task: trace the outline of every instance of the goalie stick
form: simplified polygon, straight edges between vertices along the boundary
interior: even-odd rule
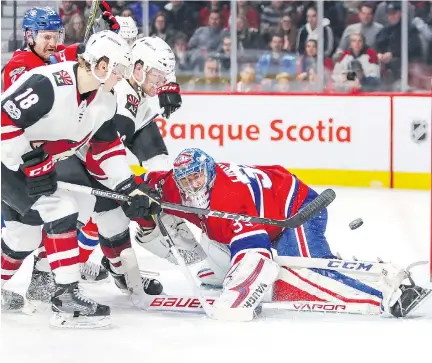
[[[214,217],[258,224],[272,225],[284,228],[297,228],[323,209],[332,203],[336,197],[335,191],[331,189],[327,189],[295,214],[287,219],[283,220],[279,220],[246,215],[200,208],[187,206],[179,204],[164,202],[160,202],[151,198],[155,202],[160,203],[162,208],[172,210],[188,213],[192,213],[203,216]],[[132,197],[111,191],[103,190],[65,182],[58,182],[58,187],[62,189],[96,196],[126,202],[130,201]]]

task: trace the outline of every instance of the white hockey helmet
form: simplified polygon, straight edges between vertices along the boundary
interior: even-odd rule
[[[144,72],[147,73],[153,68],[163,73],[167,76],[175,72],[175,57],[173,52],[169,45],[163,40],[157,37],[142,37],[144,38],[137,39],[132,46],[132,60],[134,67],[137,62],[142,62]],[[132,76],[135,82],[142,85],[143,81],[139,83],[132,74]]]
[[[127,17],[116,16],[115,18],[120,26],[119,35],[128,42],[131,46],[133,42],[137,39],[138,33],[138,29],[136,24],[132,17],[129,16]]]
[[[109,30],[105,30],[100,32],[93,34],[88,41],[84,52],[82,55],[83,59],[89,63],[91,67],[92,74],[103,83],[109,78],[112,72],[121,75],[125,78],[130,78],[133,69],[131,53],[130,47],[124,39],[119,35]],[[103,79],[101,79],[95,75],[94,70],[97,63],[102,57],[106,57],[109,59],[107,76]]]

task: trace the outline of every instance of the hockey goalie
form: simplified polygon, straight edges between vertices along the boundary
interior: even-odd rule
[[[213,305],[213,317],[225,320],[252,320],[265,296],[271,292],[272,300],[298,302],[297,308],[308,304],[339,306],[340,311],[363,314],[385,314],[397,317],[406,317],[432,292],[414,284],[409,272],[391,263],[343,260],[332,253],[325,236],[328,215],[326,208],[296,229],[285,229],[275,226],[258,224],[165,210],[169,213],[185,219],[202,230],[201,244],[196,247],[199,256],[207,256],[206,267],[199,271],[198,278],[203,284],[221,288],[222,292]],[[290,217],[317,197],[315,191],[281,166],[250,166],[227,163],[216,163],[213,158],[200,149],[186,149],[176,157],[173,170],[168,172],[151,172],[144,175],[146,181],[161,193],[162,201],[181,204],[189,206],[282,220]],[[149,221],[140,225],[135,240],[145,248],[154,252],[159,230]],[[166,247],[163,254],[164,240],[160,237],[158,255],[173,259]],[[165,215],[166,223],[169,227],[169,215]]]

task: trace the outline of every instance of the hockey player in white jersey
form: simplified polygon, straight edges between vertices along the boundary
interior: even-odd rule
[[[56,162],[71,157],[77,149],[86,144],[90,145],[88,153],[97,159],[106,176],[105,185],[122,193],[134,195],[131,202],[118,206],[107,215],[118,219],[125,215],[130,218],[143,218],[160,211],[160,206],[145,197],[142,190],[152,193],[145,184],[138,185],[131,174],[124,147],[112,121],[116,108],[115,97],[111,90],[120,79],[129,77],[132,69],[130,48],[120,36],[110,31],[103,31],[92,36],[86,46],[86,50],[77,62],[67,62],[34,69],[23,76],[2,95],[2,146],[1,150],[2,172],[2,209],[9,213],[5,217],[6,230],[2,237],[2,286],[14,275],[27,255],[37,248],[41,239],[41,225],[49,237],[45,241],[48,259],[57,284],[57,290],[52,300],[53,315],[51,325],[64,327],[73,326],[103,326],[109,324],[110,307],[95,302],[82,294],[79,289],[78,246],[76,227],[79,209],[78,201],[72,193],[57,188]],[[127,230],[123,236],[121,244],[110,236],[110,219],[104,219],[102,212],[100,231],[111,243],[103,252],[109,254],[111,260],[116,259],[117,268],[121,265],[119,253],[131,245]],[[22,304],[22,300],[2,289],[2,306],[13,300],[15,306]]]
[[[163,113],[167,118],[181,106],[181,98],[178,84],[174,83],[175,79],[175,59],[171,48],[160,38],[147,37],[136,40],[132,47],[132,60],[135,67],[130,80],[123,80],[116,85],[115,89],[117,97],[117,112],[113,120],[128,153],[128,158],[131,165],[145,165],[148,170],[169,170],[171,166],[168,160],[168,152],[162,137],[157,126],[152,120],[157,113],[149,107],[148,101],[149,97],[159,96],[160,106],[165,109]],[[202,259],[205,255],[199,244],[192,233],[183,220],[173,216],[163,215],[162,218],[168,228],[179,244],[181,253],[190,260]],[[167,258],[163,240],[155,237],[157,233],[152,230],[147,234],[145,230],[140,230],[141,243],[146,249],[160,257]],[[122,276],[118,276],[108,258],[104,257],[101,264],[111,273],[119,289],[127,290]],[[97,180],[103,181],[106,177],[95,161],[90,156],[86,160],[88,169]],[[97,236],[97,226],[90,221],[84,228],[88,233]],[[150,284],[145,292],[155,294]]]

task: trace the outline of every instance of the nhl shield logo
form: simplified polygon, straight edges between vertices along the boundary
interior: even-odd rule
[[[426,140],[428,135],[428,124],[426,121],[422,120],[413,120],[412,125],[411,136],[414,142],[419,143],[420,143]]]

